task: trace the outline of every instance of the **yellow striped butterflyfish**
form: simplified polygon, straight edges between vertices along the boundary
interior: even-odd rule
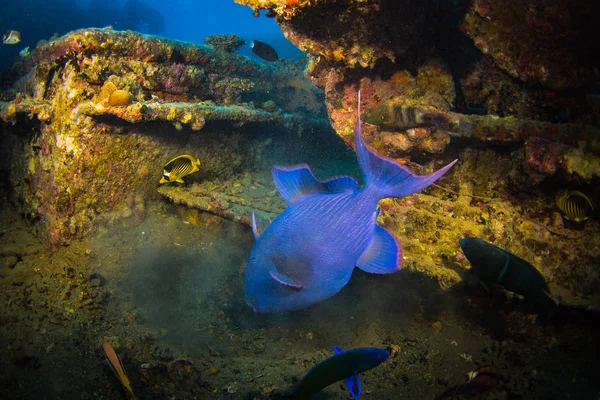
[[[185,183],[182,178],[199,170],[201,164],[200,160],[189,155],[181,155],[174,158],[167,163],[164,168],[162,177],[160,181],[161,184],[171,182]]]
[[[582,222],[588,219],[594,210],[594,204],[590,198],[580,191],[574,190],[562,191],[556,195],[556,203],[558,207],[562,212],[567,220],[578,222]]]

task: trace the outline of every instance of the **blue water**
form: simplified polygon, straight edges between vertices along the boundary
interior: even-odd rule
[[[112,26],[115,30],[132,30],[195,43],[204,43],[205,37],[216,34],[235,34],[246,39],[248,45],[255,39],[269,43],[275,48],[281,57],[295,58],[302,53],[286,40],[274,19],[264,17],[254,18],[252,10],[248,7],[237,4],[232,1],[216,0],[178,0],[172,1],[146,0],[24,0],[18,1],[3,2],[0,18],[0,31],[16,30],[21,32],[21,42],[15,45],[0,45],[0,70],[6,68],[12,60],[18,57],[20,51],[28,46],[33,49],[40,40],[47,40],[56,34],[60,36],[79,28]],[[238,52],[251,57],[255,57],[247,45]]]

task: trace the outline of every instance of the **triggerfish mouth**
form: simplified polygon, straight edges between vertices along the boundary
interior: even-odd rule
[[[375,224],[378,213],[377,204],[382,198],[407,196],[427,187],[450,169],[458,160],[454,161],[430,175],[418,176],[394,160],[383,157],[368,148],[362,138],[360,126],[360,99],[359,95],[359,112],[356,125],[356,150],[360,166],[364,176],[364,185],[359,189],[356,181],[350,177],[344,176],[322,181],[316,179],[306,164],[289,167],[274,167],[272,172],[275,186],[289,207],[260,233],[253,213],[252,218],[253,232],[256,239],[245,269],[245,282],[246,302],[257,312],[275,312],[299,310],[327,299],[341,290],[349,281],[355,266],[369,273],[384,274],[400,271],[402,258],[400,245],[389,231]]]
[[[334,349],[337,354],[312,367],[301,381],[296,389],[294,399],[298,400],[305,399],[310,399],[326,387],[340,380],[344,380],[351,394],[354,398],[358,398],[361,392],[360,383],[358,379],[358,374],[376,367],[388,359],[390,355],[386,350],[375,348],[359,348],[350,350],[345,352],[336,346]]]

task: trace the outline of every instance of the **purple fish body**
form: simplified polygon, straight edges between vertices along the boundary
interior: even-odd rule
[[[360,121],[358,117],[356,128],[356,149],[360,165],[365,177],[363,187],[359,189],[356,181],[350,177],[340,177],[325,181],[317,181],[307,165],[288,167],[274,167],[273,174],[275,184],[288,206],[262,233],[258,231],[254,213],[252,217],[256,241],[248,260],[245,271],[246,302],[257,312],[275,312],[299,310],[327,299],[341,290],[349,281],[355,265],[366,272],[384,274],[401,270],[401,248],[395,238],[386,230],[376,224],[378,202],[383,198],[407,196],[428,186],[444,174],[457,160],[430,175],[424,176],[414,175],[409,169],[390,159],[378,155],[367,147],[361,136]]]

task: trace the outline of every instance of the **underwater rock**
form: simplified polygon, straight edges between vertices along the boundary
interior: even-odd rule
[[[466,33],[483,53],[488,54],[499,67],[511,76],[529,84],[537,84],[554,89],[576,88],[594,81],[599,77],[592,55],[598,51],[596,39],[600,34],[599,26],[590,15],[598,15],[600,9],[597,3],[584,0],[578,0],[567,2],[560,1],[536,0],[525,3],[520,3],[504,0],[475,0],[469,4],[460,29]]]
[[[215,48],[226,52],[233,53],[247,43],[246,42],[245,39],[240,38],[236,35],[232,34],[227,35],[223,34],[221,35],[212,35],[208,37],[204,40],[205,44]]]
[[[566,88],[578,88],[597,79],[598,62],[590,55],[596,53],[597,25],[585,15],[593,15],[598,6],[582,0],[575,0],[577,11],[556,0],[514,5],[504,0],[478,0],[471,3],[426,1],[397,2],[392,0],[369,2],[357,0],[346,1],[344,7],[333,1],[235,0],[254,9],[269,9],[268,15],[276,18],[287,38],[310,56],[305,72],[316,85],[323,88],[330,118],[336,131],[348,144],[352,144],[353,116],[357,88],[361,89],[365,109],[389,102],[451,116],[455,126],[420,127],[402,131],[369,127],[365,128],[366,137],[373,137],[373,146],[388,156],[406,158],[423,153],[441,153],[452,143],[480,146],[503,146],[507,143],[528,144],[522,150],[526,171],[536,182],[562,171],[590,180],[598,176],[580,165],[567,171],[564,165],[574,149],[582,149],[585,159],[597,157],[598,147],[594,142],[599,128],[587,124],[597,119],[598,111],[585,100],[585,90],[562,91]],[[552,157],[540,157],[550,148]]]

